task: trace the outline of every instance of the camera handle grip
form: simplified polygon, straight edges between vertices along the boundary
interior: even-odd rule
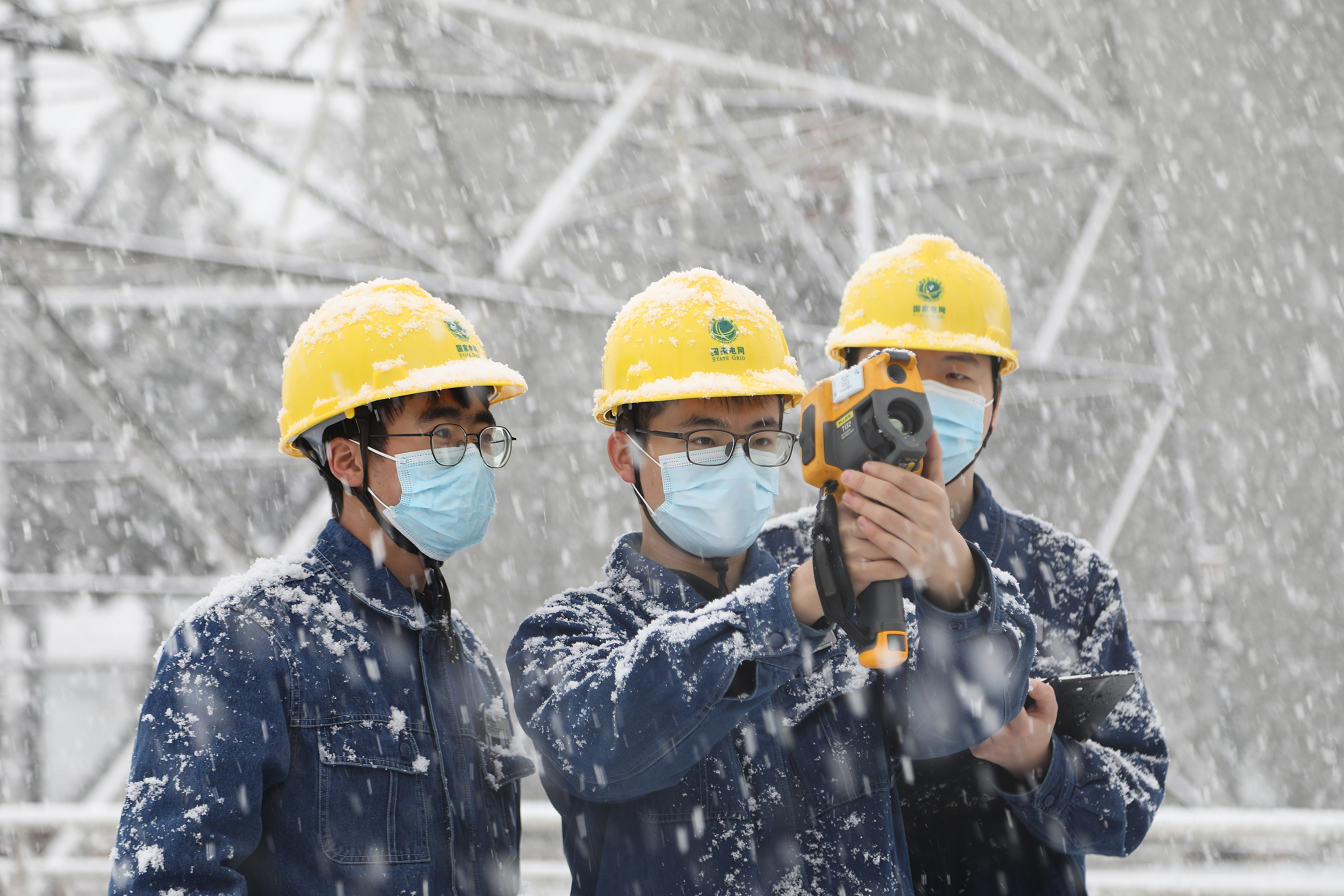
[[[902,583],[898,580],[875,581],[858,596],[858,612],[857,627],[867,636],[865,641],[859,641],[859,660],[865,667],[877,669],[891,669],[903,664],[908,657],[908,640]]]
[[[868,668],[892,669],[906,661],[908,650],[903,592],[900,581],[874,582],[856,597],[844,560],[840,539],[837,505],[832,490],[823,490],[819,498],[813,529],[813,554],[814,576],[823,611],[827,619],[837,625],[858,645],[860,662]],[[857,608],[857,622],[851,619]]]

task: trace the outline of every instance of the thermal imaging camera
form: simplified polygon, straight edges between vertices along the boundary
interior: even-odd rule
[[[895,465],[917,474],[922,472],[928,441],[933,431],[932,416],[913,353],[897,349],[882,349],[855,366],[817,384],[803,399],[800,442],[805,480],[821,490],[813,530],[815,578],[826,617],[842,628],[858,645],[860,662],[868,668],[889,669],[903,664],[909,655],[901,582],[875,582],[855,597],[840,545],[837,499],[846,490],[839,480],[844,469],[860,469],[865,462],[874,461]]]

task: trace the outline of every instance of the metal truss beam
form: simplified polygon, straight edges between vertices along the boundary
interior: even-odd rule
[[[1053,150],[1045,152],[1021,154],[999,158],[992,158],[948,165],[938,165],[923,169],[874,174],[874,184],[878,192],[925,189],[936,186],[970,183],[975,181],[1049,172],[1092,164],[1098,156],[1078,151]]]
[[[1102,124],[1094,113],[1052,79],[1024,54],[1018,50],[999,33],[981,20],[957,0],[932,0],[946,15],[974,37],[982,46],[1010,68],[1027,83],[1042,94],[1077,123],[1093,131],[1102,131]]]
[[[284,179],[291,178],[291,170],[280,159],[255,144],[238,128],[227,122],[198,111],[195,104],[179,96],[163,74],[145,65],[136,63],[116,63],[88,44],[80,35],[59,26],[21,4],[15,3],[16,7],[35,22],[57,29],[61,36],[60,45],[68,50],[82,53],[103,63],[110,73],[146,91],[154,101],[162,103],[187,119],[211,131],[220,138]],[[406,233],[371,209],[363,208],[314,183],[306,177],[300,177],[299,184],[306,192],[345,218],[387,241],[436,271],[446,271],[451,268],[440,252]]]
[[[75,212],[71,220],[77,224],[84,223],[112,181],[114,174],[133,156],[130,152],[131,147],[143,132],[144,120],[137,116],[125,127],[115,148],[109,150],[104,157],[101,169],[92,186],[75,205]],[[215,18],[224,0],[209,0],[209,5],[193,30],[178,52],[174,62],[179,63],[187,61],[191,53]],[[164,190],[159,190],[156,199],[156,208],[147,219],[157,214],[164,197]],[[181,69],[175,68],[164,76],[170,79]]]
[[[445,295],[462,296],[517,305],[609,316],[619,310],[619,303],[599,297],[519,285],[449,273],[406,270],[393,266],[341,261],[260,250],[181,241],[168,238],[65,225],[23,221],[0,225],[0,235],[18,239],[43,240],[103,249],[300,276],[338,283],[350,283],[382,277],[404,277],[415,279],[423,288]]]
[[[1106,379],[1165,387],[1175,382],[1176,373],[1170,368],[1152,365],[1053,354],[1045,359],[1025,358],[1019,368],[1027,372],[1031,370],[1062,375]]]
[[[1175,414],[1176,404],[1168,399],[1159,406],[1150,421],[1147,429],[1132,458],[1130,466],[1113,502],[1105,524],[1096,542],[1097,549],[1102,555],[1109,556],[1117,541],[1141,488],[1146,480],[1148,470],[1159,451],[1162,441]]]
[[[667,66],[661,61],[643,68],[631,81],[599,120],[570,161],[553,182],[524,224],[515,240],[502,251],[496,266],[496,272],[503,279],[514,280],[519,278],[528,259],[548,233],[560,223],[575,191],[606,153],[626,125],[639,110]]]
[[[1064,127],[844,78],[819,74],[762,61],[746,56],[704,48],[546,11],[489,0],[437,0],[441,8],[478,15],[513,26],[580,41],[600,47],[664,59],[676,65],[801,91],[836,101],[842,101],[941,124],[954,124],[995,134],[1020,137],[1069,148],[1114,152],[1118,149],[1112,137],[1072,127]]]
[[[1045,363],[1053,352],[1066,320],[1124,185],[1129,167],[1128,162],[1117,162],[1108,177],[1098,188],[1095,201],[1072,252],[1028,357],[1035,363]]]
[[[706,99],[706,110],[738,159],[742,173],[770,204],[796,246],[807,254],[819,271],[834,295],[841,294],[848,279],[834,256],[804,217],[783,186],[767,167],[734,120],[728,116],[710,94]]]
[[[946,185],[967,183],[980,180],[1040,173],[1091,164],[1096,157],[1077,152],[1051,151],[907,171],[872,174],[874,194],[889,195],[896,191],[914,191]],[[669,178],[664,177],[614,193],[574,199],[561,223],[599,219],[674,198],[678,188]],[[695,167],[695,174],[700,178],[730,176],[739,169],[733,160],[717,159],[699,160]],[[492,230],[497,235],[514,232],[525,218],[520,216],[496,219]],[[760,157],[772,168],[795,156],[765,153]],[[738,126],[750,137],[752,122],[742,122]],[[821,192],[812,186],[811,193]]]
[[[248,556],[246,541],[214,507],[189,472],[181,465],[151,427],[136,414],[129,403],[107,379],[102,370],[44,304],[39,287],[20,272],[7,249],[0,249],[0,259],[4,260],[9,276],[29,298],[30,312],[9,314],[6,326],[11,340],[31,357],[102,432],[149,489],[158,494],[168,508],[199,538],[210,561],[227,569],[242,569]]]
[[[295,160],[288,173],[285,195],[273,229],[271,243],[278,245],[284,243],[298,195],[304,188],[307,172],[320,130],[327,118],[333,89],[332,82],[339,70],[352,37],[364,13],[365,0],[346,0],[339,35],[325,74],[317,83],[317,103],[301,137]]]
[[[442,74],[364,68],[358,78],[335,76],[329,82],[332,87],[356,91],[391,92],[419,91],[501,98],[537,98],[586,103],[607,103],[619,92],[615,86],[600,82],[581,82],[552,79],[536,82],[516,77]],[[102,59],[117,65],[141,64],[165,74],[193,75],[211,79],[252,80],[314,85],[324,82],[323,74],[295,70],[239,65],[220,65],[133,53],[100,53]],[[27,33],[19,28],[0,29],[0,42],[26,45],[38,50],[87,56],[85,49]]]
[[[125,460],[124,456],[114,453],[110,455],[108,443],[97,441],[66,441],[60,442],[40,441],[16,442],[0,443],[0,463],[37,464],[66,463],[97,463],[105,465],[111,460]],[[207,464],[214,464],[243,461],[251,464],[275,462],[292,462],[292,459],[280,453],[274,440],[253,440],[244,441],[214,440],[198,440],[178,460]]]

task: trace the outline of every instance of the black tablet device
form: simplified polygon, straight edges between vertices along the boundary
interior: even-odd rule
[[[1133,670],[1093,675],[1081,675],[1059,676],[1046,679],[1055,694],[1059,709],[1054,731],[1077,740],[1090,739],[1102,723],[1132,687],[1137,677]]]
[[[977,813],[1003,803],[996,790],[996,783],[1002,786],[1009,777],[994,765],[974,757],[969,750],[947,756],[913,761],[910,769],[917,787],[902,774],[898,780],[902,804],[912,812],[939,813]],[[1078,740],[1090,739],[1135,682],[1137,673],[1130,671],[1093,675],[1058,676],[1045,679],[1055,693],[1059,708],[1054,732]]]

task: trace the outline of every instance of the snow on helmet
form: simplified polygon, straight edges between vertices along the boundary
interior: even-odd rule
[[[968,352],[1001,358],[1001,374],[1011,373],[1018,365],[1017,353],[1011,348],[1012,322],[1005,288],[990,267],[978,257],[962,250],[946,236],[917,234],[907,237],[900,245],[872,254],[849,280],[842,301],[838,322],[827,337],[826,353],[844,364],[846,348],[884,347]]]
[[[782,328],[764,300],[749,289],[708,270],[699,268],[670,274],[630,299],[616,316],[608,332],[602,363],[602,387],[594,392],[594,414],[598,421],[613,427],[620,408],[628,404],[681,399],[784,394],[792,408],[807,391],[794,358],[790,356]]]
[[[472,324],[454,306],[425,292],[413,281],[379,279],[355,285],[323,303],[299,328],[284,358],[281,405],[278,417],[281,451],[293,457],[305,456],[293,442],[312,427],[341,416],[353,417],[355,409],[379,400],[465,386],[489,386],[493,390],[488,402],[492,404],[523,394],[527,387],[522,375],[502,363],[489,360]]]

